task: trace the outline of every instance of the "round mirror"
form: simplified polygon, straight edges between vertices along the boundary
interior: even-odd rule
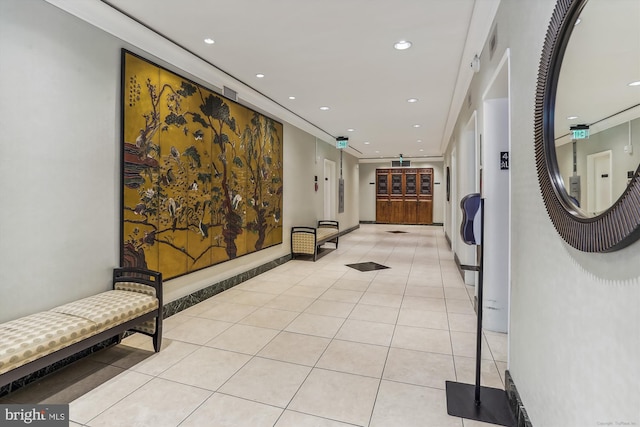
[[[620,249],[637,239],[640,233],[640,183],[638,179],[640,152],[640,2],[636,0],[559,0],[550,24],[540,66],[536,107],[536,154],[539,179],[546,207],[557,230],[565,240],[575,248],[590,252],[602,252]]]

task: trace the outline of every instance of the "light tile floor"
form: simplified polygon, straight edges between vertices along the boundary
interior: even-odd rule
[[[472,304],[473,288],[462,283],[441,227],[382,225],[365,225],[340,239],[340,248],[314,262],[295,259],[165,320],[163,350],[154,354],[150,338],[137,334],[124,339],[123,343],[78,362],[0,400],[0,403],[70,403],[71,426],[137,426],[306,427],[375,426],[480,427],[486,424],[449,416],[446,409],[445,380],[473,383],[475,379],[475,316]],[[483,340],[482,385],[504,389],[504,372],[507,366],[507,335],[485,331]],[[344,265],[372,261],[392,268],[362,273]],[[400,229],[407,234],[388,233]]]

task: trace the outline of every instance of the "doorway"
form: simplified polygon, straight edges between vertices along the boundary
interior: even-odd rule
[[[589,213],[595,215],[608,209],[612,204],[612,185],[613,181],[612,172],[612,151],[609,150],[598,153],[587,155],[587,208]]]
[[[324,204],[323,202],[324,210],[324,215],[323,219],[330,220],[336,220],[336,162],[324,158]]]

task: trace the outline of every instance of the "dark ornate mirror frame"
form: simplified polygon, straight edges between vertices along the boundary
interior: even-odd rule
[[[546,36],[539,67],[535,109],[535,150],[538,178],[546,208],[554,226],[563,239],[574,248],[587,252],[610,252],[626,247],[640,237],[640,184],[639,167],[624,193],[609,209],[594,217],[585,217],[579,213],[569,199],[560,174],[556,157],[554,129],[554,118],[557,84],[562,61],[575,21],[588,0],[558,0]]]

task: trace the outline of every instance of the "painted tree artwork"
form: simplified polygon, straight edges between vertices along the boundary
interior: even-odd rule
[[[282,243],[282,124],[156,65],[123,49],[122,116],[122,168],[123,190],[121,262],[123,266],[138,266],[160,271],[165,278],[176,277],[253,252]]]

